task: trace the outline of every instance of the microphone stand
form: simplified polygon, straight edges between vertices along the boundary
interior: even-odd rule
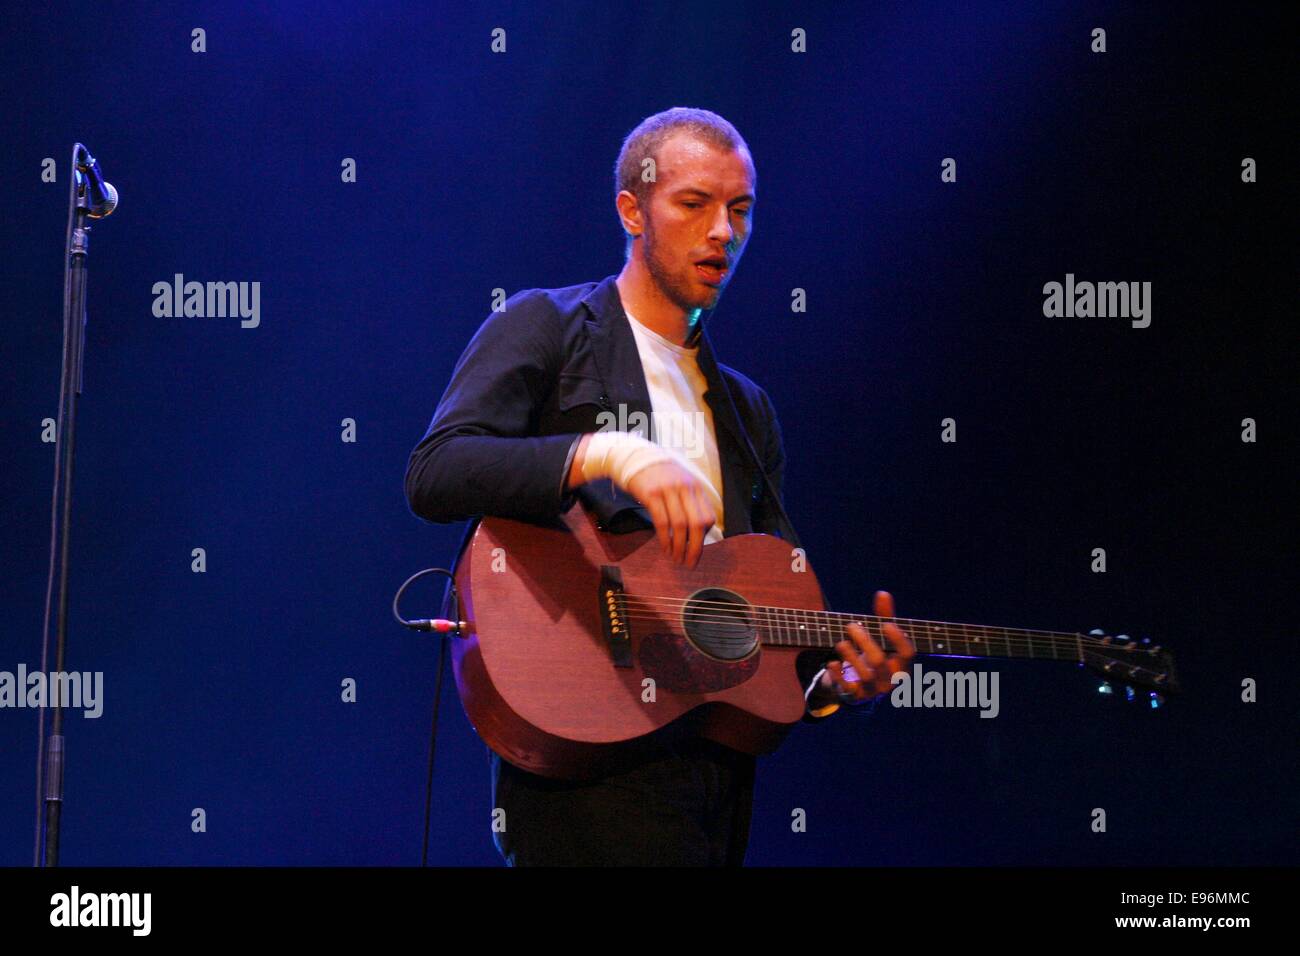
[[[57,552],[53,550],[55,535],[51,535],[51,587],[57,554],[58,601],[57,607],[55,672],[62,673],[65,666],[68,605],[69,537],[74,463],[77,399],[83,387],[83,356],[85,339],[88,236],[91,228],[85,220],[108,214],[91,206],[91,179],[81,171],[95,164],[84,144],[74,144],[69,191],[69,209],[65,245],[65,274],[63,304],[63,350],[59,412],[56,435],[56,463],[54,495],[58,527]],[[45,738],[45,713],[40,711],[37,776],[38,813],[35,854],[37,866],[58,866],[60,825],[63,791],[65,746],[61,695],[55,693],[49,702],[53,711],[50,736]],[[42,651],[42,671],[48,676],[49,594],[48,587]]]

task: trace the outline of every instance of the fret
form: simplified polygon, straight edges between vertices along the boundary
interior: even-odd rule
[[[1076,661],[1086,661],[1081,634],[1059,632],[1035,631],[978,625],[901,619],[892,619],[909,637],[920,654],[977,658],[998,657],[1062,660],[1072,658],[1067,640],[1074,641]],[[787,646],[832,648],[845,637],[844,628],[848,622],[858,623],[887,654],[897,652],[883,632],[884,621],[869,615],[857,616],[841,612],[821,611],[799,608],[755,606],[753,610],[757,624],[765,632],[767,642]]]
[[[826,639],[832,647],[836,641],[835,633],[830,623],[827,623],[831,620],[827,612],[819,612],[817,615],[819,622],[818,646],[822,646],[822,640]]]

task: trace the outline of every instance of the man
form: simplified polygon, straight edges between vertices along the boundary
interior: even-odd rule
[[[724,536],[759,531],[798,541],[768,483],[779,498],[785,459],[780,429],[767,394],[747,378],[715,361],[703,324],[734,272],[752,231],[756,175],[748,147],[730,122],[706,110],[675,108],[647,118],[625,139],[616,167],[616,205],[626,236],[626,262],[619,276],[571,288],[520,292],[485,321],[461,357],[425,436],[412,452],[405,480],[412,512],[430,521],[451,521],[486,514],[530,520],[550,520],[578,500],[612,533],[653,525],[661,549],[676,562],[695,568],[704,547]],[[522,770],[491,754],[494,806],[505,810],[505,830],[496,835],[498,847],[510,865],[601,864],[740,865],[747,845],[755,759],[719,744],[689,735],[651,748],[629,748],[627,765],[594,782],[555,781]],[[798,659],[811,721],[890,689],[890,676],[906,667],[914,651],[893,623],[884,625],[889,655],[856,624],[836,651],[808,651]],[[892,599],[877,593],[876,615],[893,617]],[[653,420],[651,436],[626,423]]]

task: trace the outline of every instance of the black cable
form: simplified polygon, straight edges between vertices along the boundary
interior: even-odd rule
[[[433,701],[428,757],[428,764],[426,784],[426,799],[421,860],[421,867],[428,867],[429,836],[430,832],[434,761],[435,756],[438,715],[446,660],[447,640],[442,640],[439,646],[439,661]]]
[[[434,763],[436,750],[436,737],[439,708],[445,670],[447,641],[443,640],[439,647],[439,661],[433,699],[426,783],[426,797],[421,858],[421,867],[427,867],[430,829]],[[443,611],[447,611],[449,601],[455,617],[459,617],[459,603],[453,572],[442,568],[429,568],[418,572],[407,579],[395,594],[392,607],[393,615],[399,623],[411,629],[425,631],[436,630],[433,621],[428,619],[406,620],[401,616],[398,606],[401,597],[410,584],[428,574],[440,573],[448,576],[448,587],[444,596]],[[451,631],[453,635],[459,632]]]

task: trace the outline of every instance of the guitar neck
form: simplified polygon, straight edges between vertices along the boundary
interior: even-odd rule
[[[762,636],[762,643],[771,645],[831,648],[840,641],[848,639],[844,626],[854,622],[861,624],[876,641],[888,649],[889,639],[882,633],[880,625],[890,620],[901,628],[922,655],[967,658],[1007,658],[1084,661],[1087,649],[1110,642],[1076,633],[1034,630],[898,618],[885,619],[870,615],[759,606],[753,608]]]

